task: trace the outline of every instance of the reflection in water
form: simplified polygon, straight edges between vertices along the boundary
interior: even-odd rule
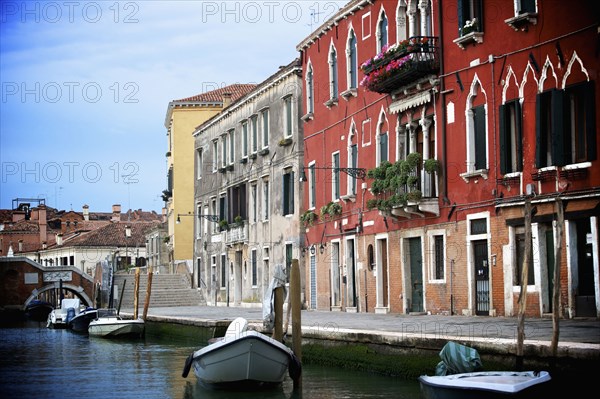
[[[308,365],[303,365],[302,390],[294,393],[292,381],[288,376],[281,386],[255,392],[233,392],[208,389],[199,384],[192,371],[186,379],[181,376],[186,357],[198,347],[189,342],[151,337],[141,340],[115,340],[91,337],[66,330],[47,329],[44,324],[29,322],[16,326],[0,326],[0,397],[29,398],[83,398],[87,399],[104,398],[158,398],[207,399],[242,398],[246,399],[343,398],[389,398],[410,399],[421,398],[417,382],[351,371]]]

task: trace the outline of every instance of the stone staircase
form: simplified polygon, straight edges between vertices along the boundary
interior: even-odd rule
[[[154,274],[152,277],[152,283],[149,307],[167,307],[188,306],[207,305],[200,291],[192,288],[187,276],[178,274]],[[117,307],[123,284],[125,285],[121,306],[122,309],[132,309],[134,306],[134,294],[135,274],[115,274],[114,280],[117,299],[114,306]],[[138,298],[138,309],[143,309],[146,300],[148,276],[144,273],[140,273],[140,284]]]

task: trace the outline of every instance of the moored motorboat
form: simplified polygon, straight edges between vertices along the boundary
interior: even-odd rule
[[[69,320],[76,316],[80,311],[80,298],[66,298],[61,300],[61,304],[60,308],[53,309],[48,315],[47,323],[47,327],[52,328],[67,328]]]
[[[145,323],[143,319],[125,319],[120,316],[115,309],[97,309],[97,317],[89,322],[88,333],[91,336],[106,337],[142,337],[145,329]]]
[[[262,388],[282,384],[287,371],[292,378],[296,378],[300,372],[300,363],[291,349],[282,343],[256,331],[247,329],[247,321],[242,318],[237,318],[230,324],[224,337],[192,353],[186,360],[182,376],[186,377],[192,367],[200,383],[207,386],[226,389],[253,388]]]
[[[68,328],[76,332],[87,333],[89,325],[91,321],[97,318],[98,310],[94,308],[88,307],[80,312],[67,322],[67,328]]]
[[[25,312],[26,316],[30,319],[36,321],[47,321],[49,313],[54,309],[52,304],[46,301],[35,299],[26,305]]]
[[[481,371],[475,372],[437,376],[419,376],[420,387],[425,399],[457,399],[484,398],[488,399],[499,398],[539,398],[541,394],[548,389],[548,381],[552,380],[548,371],[526,371],[522,372],[512,371]]]

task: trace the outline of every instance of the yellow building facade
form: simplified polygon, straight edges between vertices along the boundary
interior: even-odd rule
[[[167,165],[167,187],[163,192],[163,198],[166,203],[168,232],[167,245],[169,252],[169,263],[171,271],[175,273],[178,268],[187,266],[188,271],[192,270],[194,231],[194,217],[186,217],[180,215],[195,215],[194,196],[195,163],[194,140],[192,135],[196,127],[219,113],[225,108],[253,89],[256,85],[248,84],[234,84],[187,98],[171,101],[168,106],[165,121],[168,148],[166,153]]]

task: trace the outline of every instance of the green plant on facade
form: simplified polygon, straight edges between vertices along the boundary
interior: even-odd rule
[[[300,217],[300,221],[303,223],[304,227],[308,227],[313,225],[317,218],[317,214],[314,211],[310,210],[306,210]]]
[[[327,204],[322,206],[320,210],[321,219],[324,220],[328,218],[332,218],[336,216],[341,214],[342,210],[342,208],[341,204],[332,201]]]
[[[242,226],[244,223],[244,219],[239,215],[234,218],[234,224],[238,226]]]
[[[432,158],[425,160],[423,163],[423,167],[425,171],[429,174],[431,174],[439,172],[440,166],[440,165],[439,161],[433,158]]]
[[[417,189],[419,181],[418,171],[422,161],[421,154],[417,153],[409,153],[405,160],[398,161],[394,163],[387,161],[382,162],[380,166],[372,169],[367,172],[367,177],[373,179],[371,186],[371,192],[377,198],[369,199],[366,204],[368,209],[378,209],[382,211],[389,211],[393,208],[399,206],[405,206],[410,202],[418,202],[422,197],[422,192]]]
[[[228,222],[225,220],[220,220],[218,224],[221,231],[225,231],[228,230],[229,226]]]

